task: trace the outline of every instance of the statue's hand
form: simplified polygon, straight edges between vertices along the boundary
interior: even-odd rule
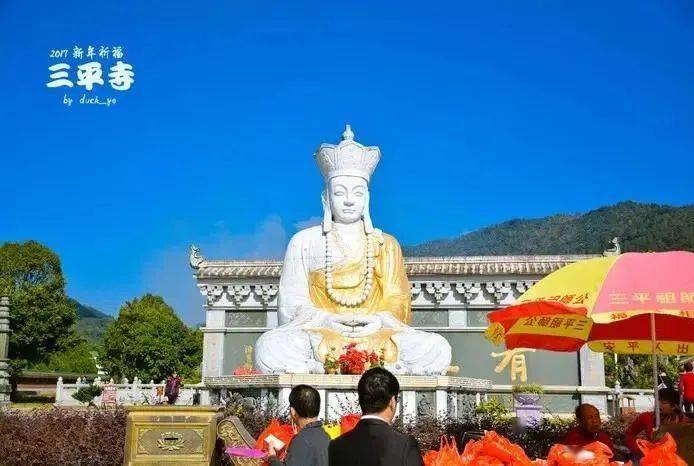
[[[346,337],[357,338],[367,336],[377,332],[383,326],[379,316],[371,314],[339,314],[332,317],[331,327]]]

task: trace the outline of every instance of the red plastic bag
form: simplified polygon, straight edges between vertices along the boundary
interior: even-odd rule
[[[440,441],[440,446],[438,451],[428,451],[423,458],[425,466],[464,466],[464,465],[458,452],[454,437],[450,438],[443,436]]]
[[[509,440],[493,431],[487,431],[482,439],[475,441],[470,441],[465,447],[461,457],[463,466],[533,466],[533,464],[520,446],[509,441]]]
[[[637,439],[637,445],[644,455],[640,462],[640,466],[687,466],[687,464],[682,458],[677,455],[677,445],[673,437],[667,432],[664,437],[658,442],[654,443],[641,439]]]
[[[496,458],[488,456],[483,455],[477,457],[465,466],[506,466],[506,463]]]
[[[424,466],[436,466],[436,462],[438,458],[438,451],[432,450],[428,450],[423,456],[423,460]]]
[[[268,447],[264,440],[270,435],[272,435],[284,443],[285,445],[282,453],[286,453],[288,446],[295,434],[292,425],[282,424],[276,419],[272,419],[267,427],[263,431],[258,438],[254,446],[257,449],[266,452],[268,451]]]
[[[341,435],[343,435],[348,432],[355,428],[360,419],[360,415],[352,413],[342,416],[340,421]]]

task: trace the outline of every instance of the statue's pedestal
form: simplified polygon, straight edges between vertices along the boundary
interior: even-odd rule
[[[222,403],[230,397],[232,393],[239,393],[244,396],[258,399],[262,406],[276,406],[287,409],[290,389],[299,384],[311,385],[319,391],[322,401],[320,418],[332,421],[349,412],[360,412],[358,404],[357,387],[360,376],[313,374],[281,374],[279,375],[254,375],[207,377],[203,381],[210,393],[210,400],[203,400],[203,404],[215,404]],[[401,392],[399,407],[401,416],[410,419],[415,419],[419,416],[447,416],[455,418],[472,408],[484,398],[492,385],[490,380],[461,377],[441,376],[398,376]]]

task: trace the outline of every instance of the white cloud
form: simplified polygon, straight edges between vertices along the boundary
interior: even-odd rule
[[[294,226],[296,230],[300,230],[321,224],[322,220],[322,217],[318,216],[312,216],[307,219],[299,221],[294,224]]]

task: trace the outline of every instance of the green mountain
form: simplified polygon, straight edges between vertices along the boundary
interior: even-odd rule
[[[79,333],[90,343],[101,343],[105,329],[114,319],[114,318],[90,306],[85,305],[71,298],[77,309],[78,319],[76,327]]]
[[[636,203],[630,201],[616,204],[581,214],[569,215],[561,214],[538,219],[516,219],[474,231],[453,239],[440,239],[404,248],[407,256],[443,256],[553,254],[599,254],[609,247],[612,238],[619,237],[623,252],[634,251],[694,250],[694,205],[675,207],[665,205]]]

